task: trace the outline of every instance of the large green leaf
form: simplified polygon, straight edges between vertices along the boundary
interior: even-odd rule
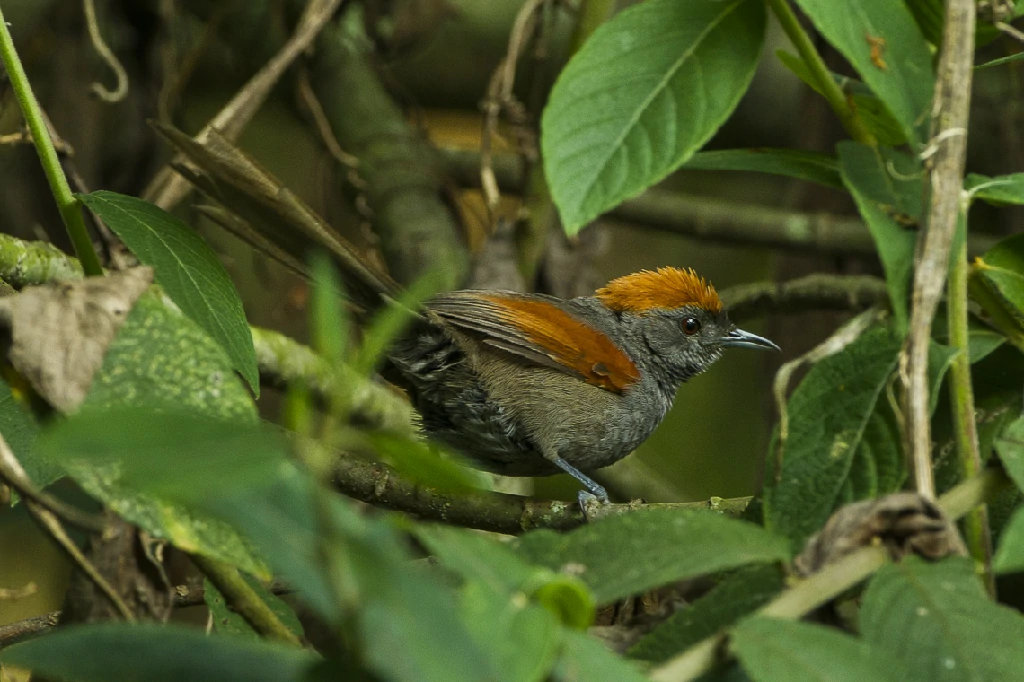
[[[252,420],[224,420],[169,407],[158,411],[150,407],[113,406],[106,408],[87,408],[57,423],[43,434],[38,443],[39,450],[52,461],[95,466],[116,465],[120,483],[127,487],[170,499],[189,501],[237,487],[271,479],[286,459],[287,444],[282,431]]]
[[[784,586],[782,574],[778,566],[760,565],[741,569],[723,579],[718,585],[705,595],[676,612],[641,639],[627,653],[629,657],[643,660],[656,664],[664,662],[764,605],[778,594]]]
[[[796,0],[798,4],[822,35],[846,57],[873,91],[900,122],[908,139],[922,146],[927,139],[930,110],[934,84],[931,52],[912,16],[904,3],[890,0],[848,0],[838,3],[831,0]]]
[[[638,511],[602,519],[567,533],[540,530],[529,533],[519,542],[518,551],[528,561],[558,571],[567,567],[592,589],[599,605],[674,581],[750,564],[771,562],[789,559],[787,541],[749,523],[728,518],[713,512],[691,512],[655,509]]]
[[[833,629],[818,625],[758,616],[753,616],[742,621],[731,633],[732,648],[754,682],[897,682],[898,678],[892,675],[890,667],[862,641]]]
[[[954,557],[933,564],[911,556],[899,563],[883,567],[873,579],[865,594],[860,615],[861,632],[872,648],[884,654],[890,662],[894,678],[906,682],[950,682],[1018,679],[1024,666],[1024,615],[994,603],[988,598],[970,560]]]
[[[251,333],[238,295],[226,271],[213,252],[195,231],[179,219],[147,201],[107,191],[98,191],[78,197],[111,228],[143,263],[155,269],[156,282],[162,286],[177,306],[225,349],[234,367],[246,380],[255,393],[259,393],[259,379]]]
[[[756,148],[710,151],[697,153],[681,166],[684,170],[705,170],[750,171],[774,174],[808,181],[839,189],[845,188],[839,173],[839,164],[834,157],[817,152],[789,149]]]
[[[301,682],[319,659],[315,654],[251,639],[207,636],[202,630],[179,626],[101,624],[84,626],[74,626],[5,649],[0,656],[0,662],[25,668],[41,676],[66,682],[175,682],[186,680],[194,682]]]
[[[665,0],[648,0],[627,9],[599,27],[560,74],[543,115],[541,143],[546,176],[567,233],[574,234],[599,215],[659,181],[682,164],[711,137],[735,107],[750,82],[759,57],[767,20],[762,0],[725,0],[720,2]]]
[[[842,351],[813,366],[788,401],[788,433],[781,447],[775,438],[769,454],[769,470],[766,476],[764,507],[766,528],[792,539],[796,547],[821,527],[840,501],[855,452],[860,446],[867,425],[890,374],[895,369],[901,345],[900,339],[882,327],[866,333]]]
[[[256,422],[255,407],[244,386],[234,373],[223,349],[188,318],[170,308],[155,294],[149,293],[140,298],[108,350],[101,368],[81,409],[85,412],[131,406],[174,406],[219,419]],[[257,575],[266,576],[266,568],[234,530],[225,524],[178,505],[127,489],[109,467],[75,465],[68,471],[88,493],[99,499],[127,520],[186,551],[198,553],[227,562]]]
[[[916,224],[921,213],[922,179],[920,163],[911,156],[883,147],[874,147],[853,142],[843,142],[838,145],[838,149],[843,179],[853,196],[873,238],[885,271],[890,300],[900,329],[905,329],[908,317],[908,301],[916,234],[910,227]]]

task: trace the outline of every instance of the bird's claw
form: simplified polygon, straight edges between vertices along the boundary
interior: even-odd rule
[[[580,490],[578,493],[578,501],[580,508],[585,520],[589,520],[594,516],[594,512],[602,506],[609,504],[609,499],[606,492],[603,488],[599,487],[595,491]]]

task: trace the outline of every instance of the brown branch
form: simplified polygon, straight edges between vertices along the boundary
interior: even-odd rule
[[[918,493],[927,498],[934,498],[935,492],[932,472],[928,359],[933,318],[946,281],[952,244],[962,206],[962,192],[973,67],[975,8],[974,0],[949,0],[947,4],[943,42],[939,58],[937,80],[932,113],[932,141],[922,156],[928,160],[929,168],[927,179],[928,211],[915,273],[908,345],[901,357],[900,368],[906,390],[904,411],[908,427],[910,466]]]
[[[383,464],[348,456],[339,458],[334,470],[334,485],[340,492],[364,502],[412,514],[420,518],[444,522],[449,524],[514,535],[536,528],[567,530],[581,525],[585,520],[577,502],[542,500],[521,496],[490,492],[449,494],[416,486],[401,479]],[[721,499],[712,498],[705,502],[653,504],[628,503],[603,505],[597,511],[599,517],[627,512],[639,508],[709,509],[736,517],[745,510],[750,498]]]

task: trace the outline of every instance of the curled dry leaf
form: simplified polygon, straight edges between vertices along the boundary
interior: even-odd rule
[[[945,515],[935,502],[914,493],[896,493],[873,500],[868,500],[843,506],[833,514],[820,532],[809,539],[803,551],[793,562],[797,574],[805,577],[818,571],[860,548],[875,544],[883,544],[895,561],[913,553],[929,560],[937,560],[952,554],[966,556],[966,550],[954,523]]]
[[[11,343],[9,358],[15,369],[27,379],[35,390],[57,410],[67,413],[75,410],[85,398],[95,373],[102,365],[104,354],[136,301],[153,281],[153,270],[147,267],[139,267],[117,273],[70,282],[55,282],[36,287],[27,287],[21,294],[0,299],[0,322],[10,330]]]

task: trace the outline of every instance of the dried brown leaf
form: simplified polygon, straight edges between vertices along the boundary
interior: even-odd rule
[[[85,398],[95,373],[102,365],[104,354],[136,301],[153,281],[153,270],[146,266],[104,276],[68,282],[53,282],[39,287],[27,287],[21,294],[0,299],[0,319],[10,328],[12,342],[8,357],[14,367],[46,401],[61,412],[73,412]]]

